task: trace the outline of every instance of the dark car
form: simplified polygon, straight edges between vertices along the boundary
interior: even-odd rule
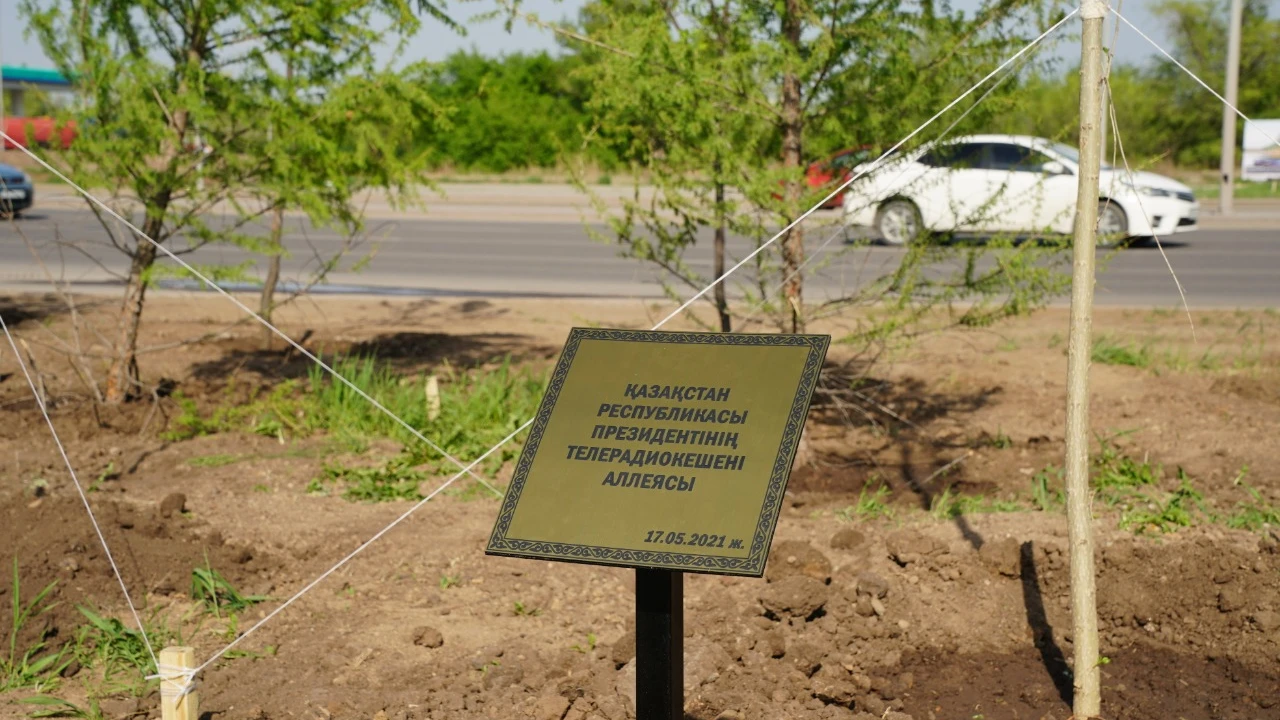
[[[5,164],[0,164],[0,217],[9,217],[14,216],[31,207],[34,200],[34,187],[29,177],[19,169]]]

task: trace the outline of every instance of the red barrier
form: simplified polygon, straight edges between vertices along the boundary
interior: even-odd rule
[[[59,127],[54,119],[49,117],[5,117],[4,123],[5,127],[4,132],[17,143],[4,139],[4,148],[9,149],[21,146],[25,147],[33,144],[39,146],[49,146],[56,142],[64,149],[68,148],[76,136],[76,127],[74,121],[69,121]],[[28,128],[31,132],[32,138],[28,140]]]

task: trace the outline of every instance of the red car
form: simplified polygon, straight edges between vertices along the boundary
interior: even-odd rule
[[[852,169],[860,165],[876,159],[875,149],[871,145],[842,150],[820,161],[811,164],[806,170],[806,179],[808,187],[815,193],[814,201],[825,196],[852,176]],[[822,209],[836,209],[842,207],[844,188],[822,204]]]
[[[47,117],[4,117],[4,132],[17,143],[5,139],[3,142],[5,149],[18,147],[59,145],[62,149],[68,148],[76,135],[76,129],[74,121],[58,126],[53,118]],[[27,137],[28,127],[32,132],[32,138]]]
[[[877,157],[874,146],[867,145],[859,147],[844,149],[806,167],[806,184],[811,192],[806,207],[823,198],[851,177],[853,168],[873,160]],[[821,209],[837,209],[842,207],[844,188],[821,205]],[[775,193],[774,198],[781,199],[782,195]]]

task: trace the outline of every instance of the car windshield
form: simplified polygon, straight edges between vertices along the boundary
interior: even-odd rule
[[[1079,164],[1079,153],[1077,149],[1068,145],[1061,143],[1053,143],[1050,147],[1051,150],[1074,163]],[[1110,164],[1103,162],[1100,167],[1106,170],[1114,169]]]

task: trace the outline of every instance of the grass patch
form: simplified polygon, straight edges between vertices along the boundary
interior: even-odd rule
[[[1101,364],[1130,366],[1145,369],[1151,366],[1153,358],[1149,347],[1120,342],[1108,336],[1100,336],[1095,340],[1091,356],[1092,362]]]
[[[1037,509],[1047,512],[1056,510],[1065,506],[1064,473],[1063,469],[1053,465],[1048,465],[1032,477],[1031,486],[1032,502]]]
[[[96,690],[99,696],[127,693],[136,697],[144,694],[148,684],[141,678],[155,673],[155,666],[149,653],[142,632],[126,626],[119,618],[107,617],[83,606],[78,609],[89,623],[80,628],[75,639],[75,656],[82,666],[95,669],[100,674],[101,686]],[[153,622],[147,625],[147,634],[157,651],[176,639],[176,634]]]
[[[202,568],[195,568],[192,573],[190,596],[204,607],[206,611],[220,617],[224,611],[231,614],[240,613],[254,605],[266,600],[265,596],[243,595],[224,577],[210,566],[206,558],[206,566]]]
[[[837,517],[844,521],[863,520],[869,520],[877,518],[889,518],[893,517],[893,511],[886,501],[890,494],[889,489],[882,481],[874,491],[868,492],[869,485],[864,485],[855,504],[836,512]]]
[[[1120,527],[1141,534],[1154,530],[1164,534],[1182,527],[1192,526],[1195,513],[1205,513],[1204,497],[1192,485],[1189,479],[1180,468],[1178,472],[1180,483],[1178,489],[1162,501],[1149,500],[1144,496],[1139,497],[1147,502],[1136,502],[1121,514]]]
[[[192,457],[187,460],[188,465],[198,468],[213,468],[220,467],[236,463],[246,458],[244,456],[228,454],[211,454],[213,455],[197,456]]]
[[[21,586],[18,563],[15,556],[12,567],[11,604],[11,622],[6,654],[0,657],[0,692],[22,688],[44,691],[56,685],[61,672],[69,663],[65,650],[53,651],[48,645],[47,631],[41,633],[36,640],[24,648],[19,647],[21,632],[31,623],[56,606],[45,601],[57,584],[52,582],[25,602],[21,599]]]
[[[988,498],[982,495],[968,495],[961,493],[953,493],[952,488],[947,487],[942,494],[934,498],[929,511],[931,516],[938,520],[951,520],[966,515],[1005,512],[1017,512],[1025,509],[1021,503],[1013,500],[1002,500],[995,498]]]
[[[247,402],[228,402],[204,414],[193,400],[174,394],[180,411],[165,437],[175,441],[227,431],[250,432],[283,440],[326,434],[343,449],[363,453],[375,438],[390,438],[403,444],[403,453],[379,468],[349,468],[333,465],[309,485],[309,492],[326,492],[329,485],[340,482],[348,499],[370,501],[420,498],[416,485],[426,477],[456,472],[454,464],[415,437],[409,430],[376,408],[356,390],[313,365],[306,381],[286,381],[265,392],[254,393]],[[457,459],[478,457],[509,434],[536,411],[546,386],[546,376],[512,366],[508,359],[493,368],[459,371],[446,365],[437,372],[440,400],[437,412],[426,401],[427,374],[403,377],[367,357],[338,359],[333,368],[358,388]],[[519,443],[511,443],[497,450],[476,468],[477,473],[495,474],[502,465],[518,457]],[[213,455],[191,460],[193,466],[212,467],[245,459],[228,455]]]

